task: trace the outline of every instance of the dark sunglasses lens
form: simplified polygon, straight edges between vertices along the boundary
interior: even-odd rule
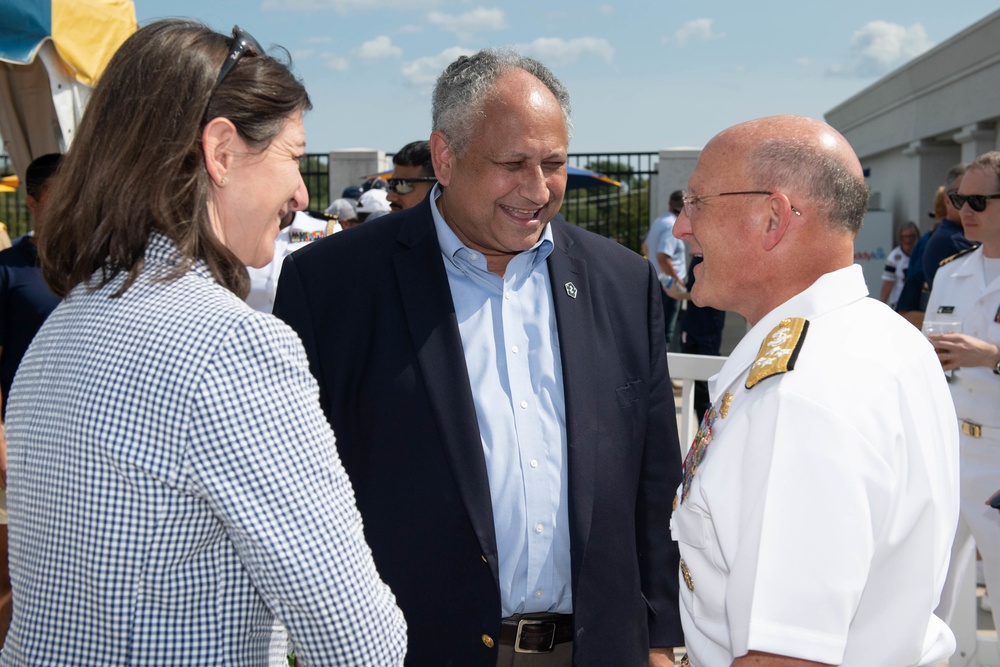
[[[986,209],[987,200],[986,196],[980,195],[962,195],[955,193],[951,193],[948,195],[952,204],[955,208],[960,210],[966,202],[971,209],[975,212],[982,212]]]
[[[241,54],[240,56],[247,54],[254,56],[262,55],[264,51],[258,41],[248,32],[235,24],[232,31],[233,43],[231,49],[232,52]]]
[[[217,78],[216,87],[222,82],[237,62],[245,55],[256,56],[262,55],[264,52],[262,48],[255,38],[238,26],[234,26],[233,31],[233,42],[228,55],[223,65]]]

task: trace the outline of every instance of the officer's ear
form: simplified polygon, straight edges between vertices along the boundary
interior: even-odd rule
[[[787,196],[783,193],[775,192],[769,196],[768,207],[766,211],[767,215],[762,232],[762,247],[768,251],[773,250],[783,239],[793,221],[802,214],[792,207]]]

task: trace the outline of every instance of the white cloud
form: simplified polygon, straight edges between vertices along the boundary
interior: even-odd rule
[[[827,73],[840,76],[873,77],[881,76],[935,46],[921,24],[914,24],[908,27],[883,21],[874,21],[865,25],[852,35],[848,58],[845,62],[835,63]]]
[[[794,60],[794,63],[802,67],[807,67],[811,64],[811,60],[807,57],[800,57]]]
[[[609,64],[613,62],[615,49],[608,40],[603,38],[584,37],[567,40],[560,38],[539,38],[528,44],[519,44],[514,46],[515,50],[524,55],[538,59],[548,66],[557,66],[571,64],[586,56],[597,56]]]
[[[325,53],[321,56],[324,62],[324,66],[335,71],[344,72],[348,71],[350,67],[348,59],[340,55],[329,53]]]
[[[445,31],[454,33],[461,41],[471,40],[475,33],[501,30],[507,27],[505,16],[503,10],[497,8],[489,9],[479,7],[471,11],[456,16],[434,11],[428,14],[428,21]]]
[[[615,10],[614,5],[610,4],[604,4],[599,6],[598,11],[602,14],[608,16],[613,15]]]
[[[678,48],[686,46],[689,41],[707,41],[719,39],[725,37],[725,33],[716,33],[712,31],[713,19],[707,18],[702,18],[686,22],[672,36],[663,38],[664,43],[674,43]]]
[[[376,60],[385,58],[402,56],[403,52],[401,48],[393,45],[391,39],[387,36],[381,35],[373,39],[365,42],[357,49],[353,51],[354,55],[366,60]]]
[[[431,87],[446,67],[461,55],[472,55],[473,51],[460,47],[451,47],[433,56],[425,56],[404,64],[401,69],[403,76],[410,84],[420,87]]]

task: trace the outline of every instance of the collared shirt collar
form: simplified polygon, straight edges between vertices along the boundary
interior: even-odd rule
[[[442,216],[436,204],[437,199],[443,192],[439,184],[435,182],[430,195],[430,206],[439,244],[443,255],[454,263],[459,252],[464,249],[470,252],[478,252],[468,248],[457,236]],[[554,247],[551,224],[546,223],[539,239],[532,247],[524,252],[533,254],[533,260],[530,264],[532,269],[547,258]]]
[[[713,400],[716,396],[716,388],[720,393],[734,383],[756,358],[763,340],[782,319],[789,317],[811,319],[869,296],[860,265],[852,265],[823,275],[808,288],[772,310],[753,326],[736,347],[721,371],[710,382]]]

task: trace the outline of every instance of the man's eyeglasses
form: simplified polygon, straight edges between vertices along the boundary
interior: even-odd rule
[[[233,36],[233,42],[229,52],[220,70],[216,83],[216,87],[221,83],[230,72],[235,65],[244,55],[253,56],[264,55],[264,50],[254,37],[237,25],[234,25],[232,32]]]
[[[391,178],[387,180],[388,189],[398,194],[403,195],[410,193],[415,189],[412,183],[419,182],[437,182],[436,177],[414,177],[410,178]]]
[[[685,214],[690,218],[694,211],[700,211],[705,200],[716,197],[742,195],[765,195],[770,196],[775,193],[771,191],[735,191],[706,195],[691,195],[685,192],[682,198]],[[791,209],[797,216],[801,216],[801,212],[792,205]]]
[[[962,195],[951,191],[948,195],[949,199],[954,207],[959,210],[967,203],[972,210],[976,212],[983,212],[986,208],[987,204],[987,200],[994,199],[1000,199],[1000,194],[984,195]]]

